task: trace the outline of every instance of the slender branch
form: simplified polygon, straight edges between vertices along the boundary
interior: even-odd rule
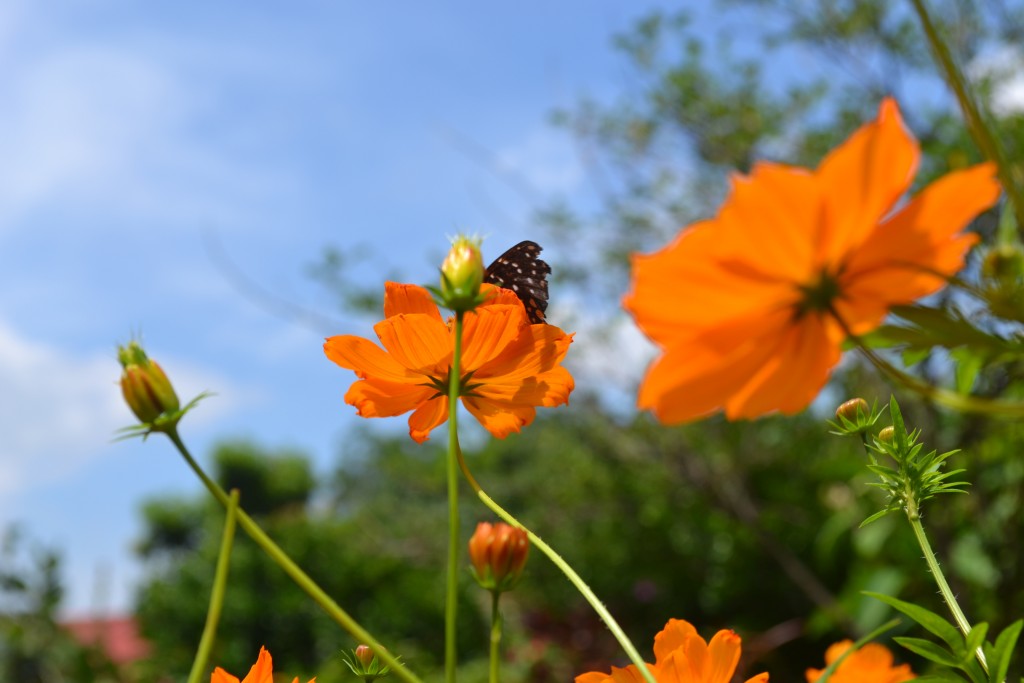
[[[349,615],[308,576],[258,525],[242,508],[237,507],[237,523],[274,562],[332,618],[359,642],[366,644],[391,668],[398,677],[409,683],[423,683],[420,679],[403,665],[370,634]],[[177,448],[184,459],[214,497],[227,509],[231,503],[230,498],[218,484],[210,478],[189,453],[175,427],[165,432]]]
[[[584,597],[608,628],[647,683],[658,683],[633,644],[603,603],[598,598],[592,590],[566,561],[543,540],[492,499],[481,487],[469,470],[456,440],[458,463],[464,475],[482,502],[496,514],[508,523],[523,529],[527,534],[531,543],[547,556],[550,561],[558,567],[573,585]]]
[[[909,498],[907,507],[905,511],[916,538],[924,554],[925,559],[942,596],[950,610],[957,625],[966,638],[972,628],[961,608],[942,571],[925,533],[918,508],[913,498]],[[988,667],[986,659],[980,646],[976,651],[976,656],[983,669],[988,673]]]
[[[494,589],[492,592],[492,599],[490,647],[489,683],[499,683],[500,661],[500,643],[502,638],[503,622],[499,609],[499,604],[501,592]]]
[[[455,683],[457,654],[456,645],[456,632],[459,538],[458,485],[457,451],[458,447],[457,410],[461,387],[460,374],[463,322],[464,312],[455,312],[454,349],[449,377],[449,388],[448,401],[449,443],[447,459],[447,475],[449,538],[445,612],[445,683]]]
[[[215,640],[225,592],[236,523],[239,495],[238,489],[232,489],[230,496],[214,580],[206,621],[194,662],[187,683],[199,683],[207,666],[211,649]]]
[[[947,45],[940,35],[930,15],[924,0],[911,0],[928,41],[943,72],[948,83],[954,92],[966,121],[968,130],[975,142],[986,158],[996,163],[1000,180],[1011,201],[1020,231],[1024,231],[1024,195],[1019,178],[1015,174],[1000,140],[991,130],[984,120],[980,108],[972,95],[969,85],[955,62]]]

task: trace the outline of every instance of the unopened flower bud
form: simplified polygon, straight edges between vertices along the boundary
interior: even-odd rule
[[[880,431],[877,437],[880,442],[885,443],[892,443],[894,439],[894,435],[895,431],[893,426],[887,426]]]
[[[160,366],[154,361],[150,360],[137,342],[133,341],[126,346],[120,346],[118,350],[118,358],[123,368],[120,384],[124,398],[135,415],[142,423],[150,424],[163,415],[176,413],[180,408],[180,402],[168,378]]]
[[[355,657],[365,668],[369,668],[372,663],[375,656],[371,648],[367,645],[361,644],[355,648]]]
[[[479,238],[460,236],[454,239],[452,246],[441,268],[441,297],[446,307],[456,311],[465,311],[472,310],[480,302],[479,295],[484,276],[484,268]]]
[[[844,418],[852,422],[856,422],[859,416],[870,415],[870,409],[866,401],[861,398],[854,398],[842,403],[836,410],[834,415],[838,418]]]
[[[390,667],[382,663],[370,647],[361,643],[354,651],[343,651],[342,656],[343,660],[349,669],[366,683],[371,683],[377,679],[387,676],[390,672]]]
[[[493,591],[507,591],[514,587],[521,577],[529,549],[529,541],[525,531],[501,522],[494,524],[481,521],[469,542],[469,553],[475,578],[483,588]]]
[[[982,273],[984,277],[997,280],[1013,280],[1024,275],[1024,253],[1019,245],[1013,244],[1000,244],[991,249],[986,253],[982,262]]]

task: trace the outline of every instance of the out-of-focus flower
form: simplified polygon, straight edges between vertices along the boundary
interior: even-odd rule
[[[895,101],[885,99],[876,120],[858,129],[848,140],[829,154],[814,171],[775,163],[758,163],[749,177],[735,176],[730,195],[715,218],[690,225],[674,242],[655,254],[634,257],[632,289],[623,302],[641,329],[663,350],[640,385],[638,406],[652,410],[662,423],[682,423],[722,410],[729,419],[751,418],[775,411],[791,414],[802,410],[817,395],[840,358],[842,341],[849,333],[861,335],[879,326],[893,305],[908,303],[939,290],[961,266],[977,235],[961,232],[976,215],[993,205],[1001,192],[991,163],[953,172],[934,182],[897,209],[896,205],[910,187],[919,161],[919,146],[904,126]]]
[[[211,675],[211,683],[273,683],[273,672],[271,654],[262,646],[257,661],[251,668],[248,674],[241,681],[218,666]],[[298,683],[299,680],[297,676],[292,683]],[[315,683],[315,678],[308,682]]]
[[[869,643],[844,659],[830,676],[829,683],[898,683],[915,679],[915,675],[908,664],[893,666],[893,655],[885,646],[875,643]],[[825,656],[826,667],[842,656],[853,645],[849,639],[834,644],[827,649]],[[824,670],[808,668],[806,672],[807,683],[813,683],[820,677]]]
[[[468,547],[474,575],[477,581],[483,588],[493,591],[507,591],[514,587],[521,577],[529,553],[529,542],[527,534],[524,530],[502,522],[494,523],[480,522],[469,542]]]
[[[343,660],[349,669],[366,683],[371,683],[379,678],[383,678],[390,674],[390,668],[382,663],[370,647],[365,644],[361,644],[351,651],[343,651],[342,656]]]
[[[131,410],[142,423],[152,423],[162,416],[176,413],[180,408],[180,402],[174,389],[161,367],[154,361],[150,360],[138,342],[132,341],[127,345],[118,347],[118,359],[123,369],[120,382],[123,395]]]
[[[484,267],[479,238],[460,236],[453,240],[452,246],[441,267],[441,279],[440,294],[443,305],[454,311],[469,311],[481,303],[480,290],[484,277]]]
[[[359,378],[345,394],[345,402],[356,407],[361,417],[390,417],[413,411],[409,419],[410,436],[419,443],[428,440],[430,431],[447,420],[449,379],[454,349],[454,322],[445,322],[426,288],[390,282],[385,285],[384,320],[373,327],[384,349],[366,339],[348,334],[327,338],[323,349],[328,358],[342,367],[354,371]],[[573,377],[560,365],[573,338],[554,325],[530,324],[522,303],[513,292],[484,284],[485,302],[464,317],[460,396],[467,409],[492,434],[501,439],[531,423],[539,406],[550,407],[566,404],[574,385]]]
[[[708,643],[698,635],[695,628],[684,620],[670,619],[663,630],[656,635],[654,643],[655,663],[646,665],[659,683],[728,683],[733,677],[741,652],[741,638],[731,630],[721,630]],[[609,674],[592,672],[575,677],[576,683],[641,683],[645,680],[635,665],[622,668],[613,667]],[[748,679],[747,683],[764,683],[768,681],[768,673],[762,673]]]

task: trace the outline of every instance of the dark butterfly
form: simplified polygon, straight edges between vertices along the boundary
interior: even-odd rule
[[[522,241],[506,251],[487,267],[484,277],[485,282],[513,291],[523,303],[530,321],[535,324],[546,323],[545,314],[548,303],[548,288],[547,277],[551,272],[551,267],[538,257],[542,249],[537,243],[530,241]]]

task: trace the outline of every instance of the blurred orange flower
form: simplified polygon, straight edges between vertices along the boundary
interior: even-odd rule
[[[272,660],[270,653],[262,646],[257,661],[251,668],[249,674],[240,682],[243,683],[273,683]],[[218,666],[211,675],[211,683],[240,683],[239,679],[223,670]],[[299,680],[297,676],[292,683],[298,683]],[[309,681],[309,683],[315,683],[315,678]]]
[[[373,328],[385,350],[365,338],[348,335],[328,337],[323,348],[328,358],[342,367],[356,372],[358,379],[345,394],[345,402],[356,407],[361,417],[389,417],[413,411],[409,419],[410,435],[417,442],[427,441],[430,431],[447,420],[449,376],[454,348],[454,322],[445,322],[427,290],[419,286],[389,282],[385,284],[384,319]],[[465,316],[461,364],[463,404],[491,434],[500,439],[533,422],[537,406],[551,407],[566,404],[574,385],[573,377],[560,365],[574,336],[548,324],[530,324],[521,301],[510,291],[484,284],[481,291],[494,290],[494,296]]]
[[[741,638],[732,630],[721,630],[708,643],[698,635],[695,628],[684,620],[670,619],[663,630],[656,635],[654,643],[655,664],[646,664],[658,683],[729,683],[735,671],[741,652]],[[643,683],[644,679],[635,664],[624,668],[613,667],[610,674],[591,672],[576,677],[575,683]],[[747,683],[764,683],[768,681],[768,673],[763,673],[748,679]]]
[[[895,101],[883,100],[876,120],[861,128],[823,160],[815,171],[774,163],[757,163],[749,177],[734,176],[730,195],[715,218],[693,224],[659,253],[634,256],[632,287],[623,304],[646,335],[661,347],[661,355],[648,370],[639,391],[638,406],[652,410],[663,423],[681,423],[723,410],[729,419],[751,418],[775,411],[790,414],[800,411],[818,394],[839,359],[847,329],[858,336],[879,326],[893,305],[908,303],[941,289],[947,277],[957,272],[978,236],[961,232],[974,217],[995,203],[1000,193],[992,163],[949,173],[894,210],[912,182],[920,157],[917,143],[904,126]]]
[[[869,643],[846,658],[830,676],[829,683],[901,683],[917,678],[908,664],[893,667],[893,657],[890,651],[881,644]],[[852,641],[846,640],[834,644],[827,649],[825,656],[826,666],[830,665],[845,653],[852,645]],[[808,683],[814,683],[825,670],[807,669],[806,676]]]

